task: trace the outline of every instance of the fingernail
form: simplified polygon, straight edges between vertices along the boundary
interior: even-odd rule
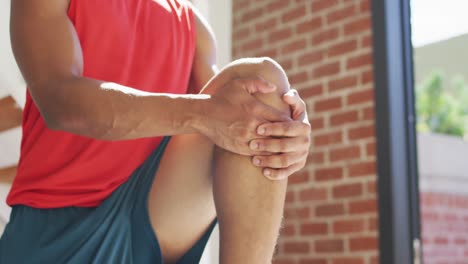
[[[258,134],[263,135],[264,135],[266,131],[264,127],[259,127],[258,130]]]
[[[268,85],[270,88],[276,89],[276,85],[274,85],[274,84],[269,82]]]
[[[271,176],[271,171],[267,169],[264,170],[264,175],[267,176]]]
[[[257,142],[253,141],[252,141],[250,145],[251,149],[258,149],[259,145]]]
[[[253,163],[255,164],[253,165],[260,166],[261,162],[259,158],[254,158]]]

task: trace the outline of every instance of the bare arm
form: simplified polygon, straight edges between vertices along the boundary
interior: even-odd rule
[[[148,93],[113,83],[82,77],[83,63],[81,48],[75,30],[67,15],[69,0],[37,0],[33,1],[25,0],[13,0],[11,4],[11,39],[14,53],[19,66],[28,85],[32,97],[49,127],[53,129],[62,130],[99,139],[114,140],[196,132],[192,122],[196,119],[196,115],[200,112],[201,104],[210,96],[202,95],[177,95]]]

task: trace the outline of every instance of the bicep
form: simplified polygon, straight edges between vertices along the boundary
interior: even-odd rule
[[[198,10],[192,6],[193,13],[194,11],[196,34],[196,45],[191,75],[191,89],[193,93],[198,93],[215,74],[219,71],[216,64],[216,42],[214,34],[208,23],[203,17]]]
[[[80,76],[82,72],[83,66],[82,54],[77,35],[73,26],[67,15],[69,0],[56,0],[52,1],[48,0],[11,0],[11,17],[10,23],[11,41],[14,54],[19,67],[29,87],[32,96],[40,108],[45,102],[51,93],[54,93],[52,83],[68,79],[74,76]]]

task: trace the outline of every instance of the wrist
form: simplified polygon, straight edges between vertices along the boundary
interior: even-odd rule
[[[209,128],[207,124],[210,123],[206,120],[208,119],[209,109],[213,109],[211,108],[213,98],[209,95],[197,95],[192,102],[188,105],[190,105],[187,109],[188,118],[186,124],[191,130],[201,134],[206,135],[207,133],[207,129]]]

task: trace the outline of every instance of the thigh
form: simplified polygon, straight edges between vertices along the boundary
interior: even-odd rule
[[[212,177],[213,143],[203,136],[198,134],[180,135],[172,137],[163,155],[149,194],[149,212],[151,224],[157,235],[164,259],[171,264],[178,259],[194,245],[204,234],[208,230],[216,215],[212,189]]]

